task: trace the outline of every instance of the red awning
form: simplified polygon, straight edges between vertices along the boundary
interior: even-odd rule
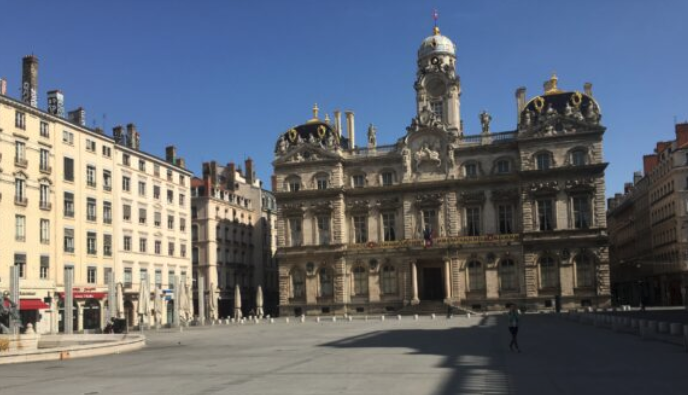
[[[103,299],[107,296],[107,292],[73,292],[73,298],[76,299]],[[57,293],[61,299],[64,299],[66,293],[62,292]]]
[[[20,299],[19,310],[37,310],[50,309],[50,306],[45,303],[39,299]],[[5,307],[9,307],[9,301],[5,300],[4,303]]]

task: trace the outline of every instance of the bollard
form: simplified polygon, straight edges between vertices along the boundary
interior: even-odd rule
[[[305,323],[305,315],[302,315],[300,318],[300,322],[303,323]]]
[[[243,318],[240,320],[240,324],[243,325],[244,325],[245,321]]]
[[[316,317],[316,321],[315,319],[316,323],[320,323],[320,317]]]
[[[471,313],[467,313],[467,318],[471,318]]]
[[[681,336],[682,332],[682,325],[679,323],[670,323],[670,334],[676,336]]]
[[[275,322],[274,318],[270,318],[269,320],[270,324],[274,324]]]
[[[436,315],[434,313],[431,315],[431,319],[434,320],[436,319]]]
[[[336,322],[337,320],[336,316],[333,316],[332,318],[332,322]]]
[[[348,316],[347,318],[349,322],[352,322],[353,321],[353,317],[352,316]]]
[[[366,323],[368,321],[368,317],[366,314],[365,319]]]
[[[381,317],[381,321],[385,321],[385,317],[383,314]]]
[[[419,317],[418,314],[415,314],[414,316],[414,320],[417,321],[418,321]]]
[[[666,322],[659,322],[658,325],[658,333],[668,333],[669,331],[669,324]]]
[[[399,321],[401,321],[402,317],[401,315],[397,315],[398,322]]]

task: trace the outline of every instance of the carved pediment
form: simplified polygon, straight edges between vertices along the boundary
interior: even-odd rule
[[[569,192],[589,192],[595,189],[594,182],[595,182],[594,178],[591,177],[589,178],[570,179],[565,182],[565,190]]]
[[[528,190],[531,194],[535,195],[544,194],[552,194],[556,193],[560,191],[559,185],[557,181],[548,181],[546,182],[536,182],[532,183],[528,186]]]
[[[351,212],[352,213],[357,213],[366,214],[369,210],[370,206],[368,200],[364,200],[363,199],[359,200],[354,200],[347,202],[347,211]]]
[[[398,209],[401,205],[399,198],[386,198],[382,199],[378,199],[376,203],[376,207],[381,211],[390,210],[394,210]]]
[[[304,212],[304,207],[302,203],[295,203],[293,204],[283,204],[281,208],[282,212],[285,217],[302,217]]]
[[[278,159],[278,163],[296,163],[313,162],[330,159],[338,159],[340,155],[336,152],[326,150],[326,149],[307,144],[290,150]]]
[[[438,193],[433,194],[420,194],[416,196],[415,206],[419,207],[437,207],[441,205],[442,201],[442,195]]]
[[[324,201],[326,202],[318,202],[312,203],[310,208],[312,212],[322,214],[327,214],[331,213],[333,209],[332,204],[332,202],[328,201]]]
[[[511,189],[497,189],[491,191],[491,201],[513,201],[518,200],[519,196],[519,191],[515,187]]]
[[[477,204],[481,205],[485,203],[486,200],[485,193],[482,191],[478,192],[465,192],[460,194],[458,198],[458,202],[463,205],[473,205]]]

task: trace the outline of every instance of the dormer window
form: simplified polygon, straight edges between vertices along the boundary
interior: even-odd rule
[[[394,179],[394,174],[391,172],[383,172],[381,176],[381,177],[382,186],[389,186],[393,185]]]
[[[365,185],[365,176],[362,174],[357,174],[352,177],[352,181],[354,189],[355,188],[363,188]]]
[[[498,174],[503,174],[508,173],[511,171],[510,167],[510,163],[509,161],[505,159],[501,159],[496,162],[496,170]]]
[[[315,185],[318,190],[324,190],[328,189],[329,185],[329,178],[328,174],[324,173],[320,173],[315,176]]]
[[[551,165],[551,158],[549,153],[545,152],[536,155],[536,161],[537,169],[540,170],[546,170],[550,169]]]
[[[467,178],[477,178],[478,172],[476,163],[469,163],[464,166],[465,176]]]
[[[571,155],[570,159],[573,166],[581,166],[586,165],[586,155],[584,150],[580,149],[577,149],[572,151],[570,155]]]

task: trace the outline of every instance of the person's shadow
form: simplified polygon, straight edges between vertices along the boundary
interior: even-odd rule
[[[501,355],[508,342],[508,333],[504,330],[504,323],[495,316],[483,317],[478,326],[449,328],[440,330],[420,329],[404,329],[372,332],[362,336],[347,338],[320,345],[324,347],[349,348],[409,348],[414,350],[411,354],[443,356],[442,362],[436,368],[452,369],[451,375],[432,395],[441,395],[473,393],[509,394],[508,384],[503,362],[494,355]]]

